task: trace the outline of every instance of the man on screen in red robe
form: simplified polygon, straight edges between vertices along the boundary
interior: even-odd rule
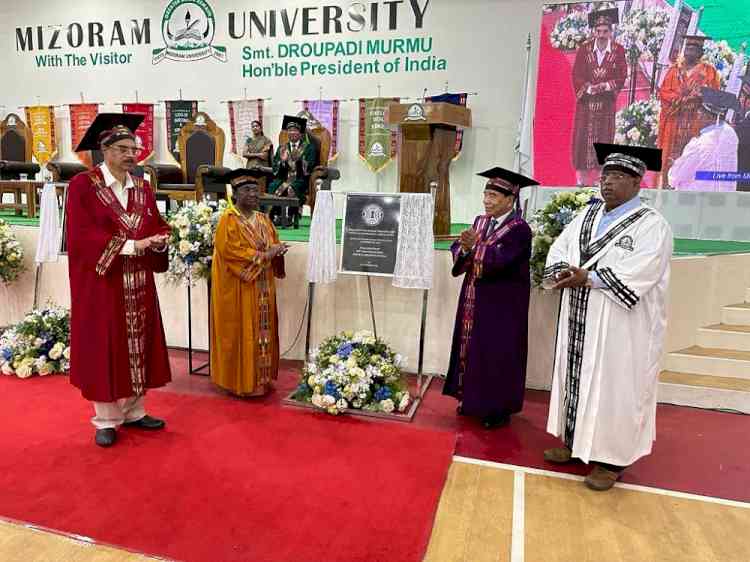
[[[68,186],[66,204],[66,229],[71,297],[71,383],[80,389],[84,398],[94,403],[95,444],[106,448],[116,441],[116,429],[122,425],[143,429],[162,429],[165,421],[146,415],[144,400],[146,389],[165,385],[171,378],[164,333],[154,281],[153,272],[164,272],[168,266],[167,242],[170,228],[157,211],[154,194],[147,182],[132,175],[139,150],[133,133],[144,117],[136,114],[99,114],[75,151],[101,149],[105,161],[100,166],[75,176]]]
[[[610,143],[614,140],[616,103],[617,95],[622,88],[627,77],[627,64],[624,48],[612,38],[613,27],[619,20],[617,7],[589,13],[589,25],[595,36],[585,42],[577,49],[573,70],[573,87],[577,99],[573,133],[572,154],[573,165],[576,171],[576,181],[579,186],[592,186],[597,184],[600,173],[600,168],[593,147],[594,142]]]

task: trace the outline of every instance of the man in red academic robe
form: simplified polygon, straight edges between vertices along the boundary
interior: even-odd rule
[[[136,163],[138,150],[133,132],[143,117],[139,115],[99,114],[82,140],[76,151],[101,149],[105,161],[100,166],[77,175],[68,186],[66,205],[66,228],[71,296],[71,383],[80,389],[84,398],[94,403],[95,444],[105,447],[115,444],[117,428],[123,425],[144,429],[162,429],[165,421],[146,415],[144,401],[146,389],[162,386],[172,380],[153,273],[166,271],[168,264],[167,243],[170,229],[157,210],[154,194],[146,181],[131,175]]]
[[[615,116],[617,95],[622,88],[627,77],[627,64],[624,48],[612,38],[612,28],[619,20],[617,7],[589,13],[589,25],[594,33],[593,37],[582,44],[577,50],[573,70],[573,86],[577,101],[575,115],[572,146],[573,151],[572,158],[576,174],[577,184],[590,186],[598,184],[600,170],[596,156],[592,147],[594,142],[612,143],[615,132]]]

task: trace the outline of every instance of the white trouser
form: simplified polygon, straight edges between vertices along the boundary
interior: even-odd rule
[[[116,428],[125,422],[133,422],[145,417],[145,409],[144,405],[145,397],[144,395],[120,399],[115,402],[93,402],[96,415],[91,420],[96,429]]]

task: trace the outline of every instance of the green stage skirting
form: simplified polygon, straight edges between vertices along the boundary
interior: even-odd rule
[[[735,254],[739,253],[750,253],[750,242],[734,241],[725,241],[686,239],[674,239],[674,256]],[[310,217],[302,217],[299,229],[279,229],[280,239],[285,242],[309,242]],[[12,210],[2,210],[0,214],[0,218],[11,224],[27,226],[39,226],[38,218],[33,219],[23,216],[16,216]],[[451,233],[457,235],[463,230],[469,228],[470,224],[456,223],[451,225]],[[435,242],[435,249],[447,251],[450,247],[450,242]],[[341,239],[342,220],[337,220],[336,230],[337,242],[340,243]]]

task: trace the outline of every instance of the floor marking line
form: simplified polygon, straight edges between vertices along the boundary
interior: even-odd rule
[[[517,469],[514,473],[513,507],[512,524],[511,549],[511,562],[524,562],[525,556],[525,473]]]
[[[746,509],[750,509],[750,503],[734,500],[688,493],[647,486],[623,483],[617,482],[615,486],[623,489],[698,501]],[[527,474],[545,476],[569,480],[581,481],[585,478],[582,476],[516,465],[495,462],[454,455],[453,460],[457,462],[465,463],[513,471],[521,471]]]

